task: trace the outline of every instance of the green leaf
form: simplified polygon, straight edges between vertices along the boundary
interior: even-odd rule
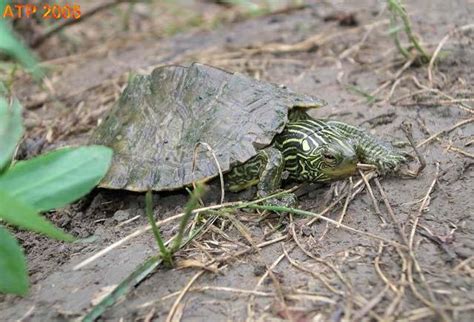
[[[8,25],[0,18],[0,51],[2,51],[9,55],[19,62],[37,79],[41,79],[43,75],[42,71],[39,67],[36,60],[27,47],[26,47],[14,36],[12,31]],[[3,14],[3,9],[2,11],[0,14]]]
[[[4,168],[10,161],[12,155],[15,150],[17,143],[21,137],[23,132],[21,109],[22,109],[20,103],[15,99],[12,100],[11,105],[9,103],[4,97],[0,97],[0,170]]]
[[[0,96],[6,96],[8,93],[8,91],[3,82],[0,81]]]
[[[30,160],[18,162],[0,177],[0,189],[7,191],[12,196],[30,205],[37,211],[43,211],[61,207],[76,200],[86,194],[96,186],[107,172],[112,158],[112,149],[102,146],[88,146],[84,147],[60,149],[40,156]]]
[[[396,33],[403,29],[403,26],[401,25],[397,25],[392,27],[388,30],[388,34],[391,35]]]
[[[47,235],[48,236],[56,239],[68,241],[73,241],[74,237],[57,228],[49,221],[41,216],[29,205],[13,197],[8,193],[0,189],[0,218],[6,222],[24,229],[26,229]]]
[[[8,4],[12,1],[11,0],[7,0],[2,3],[0,3],[0,13],[3,14],[4,12],[4,10],[7,4]]]
[[[25,257],[21,248],[17,241],[4,227],[0,226],[0,292],[7,293],[11,293],[21,295],[25,295],[28,290],[28,278]]]

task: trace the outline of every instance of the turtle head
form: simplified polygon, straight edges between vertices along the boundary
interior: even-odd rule
[[[353,144],[349,141],[341,141],[336,139],[324,145],[314,153],[314,160],[319,159],[320,166],[319,169],[319,173],[316,173],[317,177],[317,181],[329,181],[344,178],[352,175],[356,172],[358,160],[356,151]]]

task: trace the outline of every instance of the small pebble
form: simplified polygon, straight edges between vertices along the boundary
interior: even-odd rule
[[[258,264],[254,266],[254,268],[253,272],[255,276],[262,276],[266,271],[266,267],[263,265],[258,265]]]
[[[114,213],[113,218],[115,221],[120,222],[124,221],[130,218],[130,212],[127,210],[119,210]]]

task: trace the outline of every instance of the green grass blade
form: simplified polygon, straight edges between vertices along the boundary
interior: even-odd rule
[[[112,150],[102,146],[89,146],[76,148],[66,148],[45,154],[30,160],[18,162],[0,177],[0,189],[8,191],[10,195],[29,204],[37,211],[44,211],[60,207],[76,200],[87,193],[99,183],[109,168],[112,156]]]
[[[149,258],[143,263],[133,272],[125,279],[108,295],[85,316],[83,317],[82,322],[92,322],[99,318],[107,308],[115,304],[117,301],[137,284],[140,282],[157,267],[159,266],[162,261],[161,258],[155,256]]]
[[[403,29],[403,26],[399,25],[395,25],[390,28],[389,29],[387,32],[389,35],[393,35],[393,34],[397,33]]]
[[[10,104],[4,97],[0,97],[0,173],[3,168],[8,165],[15,150],[17,144],[23,133],[23,129],[21,111],[22,109],[20,103],[15,98]]]
[[[9,55],[19,62],[37,79],[41,79],[43,76],[43,72],[39,67],[36,60],[28,48],[23,45],[13,34],[12,30],[10,28],[5,22],[0,19],[0,50]]]
[[[132,288],[138,284],[158,267],[163,262],[161,258],[156,256],[152,256],[146,260],[140,265],[109,294],[98,304],[94,306],[90,312],[83,317],[81,321],[86,322],[90,322],[94,321],[100,317],[106,309],[116,304],[118,300],[129,292]],[[213,224],[218,217],[219,216],[212,216],[205,223],[194,230],[186,241],[179,246],[183,247],[199,235],[199,234],[204,232],[206,228]]]
[[[0,226],[0,292],[22,295],[26,294],[28,290],[28,281],[26,261],[23,251],[17,241],[4,227]]]
[[[167,266],[172,267],[172,259],[171,254],[165,245],[161,236],[159,229],[156,224],[155,219],[153,215],[153,197],[152,192],[150,189],[146,194],[146,199],[145,197],[146,205],[146,214],[151,227],[160,252],[160,256],[162,257],[164,261]]]
[[[351,85],[347,85],[346,88],[352,92],[356,94],[360,95],[366,98],[368,104],[372,104],[376,99],[376,97],[371,95],[367,92],[355,86]]]
[[[3,190],[0,189],[0,219],[2,219],[6,222],[24,229],[26,229],[47,235],[48,236],[56,239],[68,241],[73,241],[74,237],[57,228],[49,221],[38,214],[37,211],[27,204],[13,197]]]
[[[190,199],[187,203],[185,207],[185,213],[182,219],[181,219],[177,235],[174,241],[173,245],[170,249],[171,254],[177,251],[181,246],[183,236],[187,223],[188,223],[193,211],[197,206],[199,201],[204,195],[206,191],[206,186],[198,182],[195,189],[192,193]]]

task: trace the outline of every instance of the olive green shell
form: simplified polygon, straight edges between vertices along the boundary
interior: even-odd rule
[[[309,108],[323,106],[324,102],[316,98],[295,93],[285,88],[272,84],[255,80],[239,73],[232,73],[206,65],[195,63],[188,67],[172,65],[157,68],[149,75],[136,76],[129,84],[110,113],[92,135],[91,143],[109,146],[114,150],[113,162],[108,173],[99,186],[108,188],[141,191],[152,189],[156,191],[177,189],[190,184],[194,181],[217,176],[219,172],[211,153],[201,144],[197,150],[193,172],[193,152],[200,141],[206,143],[213,149],[223,172],[227,171],[234,165],[243,163],[255,155],[258,150],[271,144],[273,137],[282,131],[288,119],[289,108],[298,107]]]

